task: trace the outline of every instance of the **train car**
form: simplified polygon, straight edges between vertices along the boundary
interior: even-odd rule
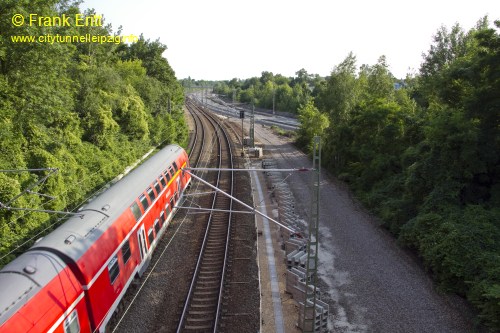
[[[0,272],[0,331],[13,333],[22,332],[90,332],[87,308],[84,299],[84,291],[81,285],[69,268],[60,258],[44,251],[28,251],[4,267]],[[76,326],[80,330],[73,330]]]
[[[73,217],[34,245],[28,251],[0,270],[0,333],[9,332],[104,332],[106,326],[133,279],[144,272],[150,260],[152,252],[171,219],[176,204],[191,181],[189,174],[181,172],[181,168],[189,166],[188,156],[182,148],[176,145],[168,145],[78,211],[83,215]]]

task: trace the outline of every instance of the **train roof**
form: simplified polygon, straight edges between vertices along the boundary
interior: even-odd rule
[[[31,249],[44,248],[49,248],[64,254],[76,262],[132,203],[137,198],[148,188],[161,173],[179,157],[184,150],[178,145],[168,145],[143,163],[79,210],[84,216],[74,216],[34,245]]]
[[[15,313],[56,276],[66,265],[58,258],[49,253],[40,251],[26,252],[7,265],[0,271],[0,326]]]

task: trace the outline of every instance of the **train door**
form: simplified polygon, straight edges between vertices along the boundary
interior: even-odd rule
[[[141,261],[142,262],[147,252],[147,247],[145,239],[145,231],[144,226],[141,226],[137,233],[139,246],[140,251]]]
[[[141,259],[142,267],[140,263],[139,265],[140,269],[139,270],[139,275],[141,275],[145,271],[147,267],[149,262],[149,258],[147,258],[147,262],[142,263],[145,261],[145,257],[147,256],[147,250],[145,229],[143,224],[137,232],[137,235]]]
[[[175,197],[176,203],[179,199],[179,194],[181,190],[181,185],[180,180],[181,182],[180,175],[177,179],[177,189],[175,195]]]

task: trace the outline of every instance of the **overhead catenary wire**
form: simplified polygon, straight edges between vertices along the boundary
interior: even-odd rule
[[[30,172],[47,171],[52,171],[59,170],[56,168],[36,168],[34,169],[0,169],[0,172],[9,173]]]

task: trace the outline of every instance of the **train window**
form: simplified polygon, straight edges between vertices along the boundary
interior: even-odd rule
[[[162,226],[165,221],[165,213],[162,211],[160,214],[160,223]],[[168,207],[168,203],[167,206],[165,207]]]
[[[169,216],[171,211],[169,204],[167,203],[165,206],[165,210],[166,216]]]
[[[154,240],[154,235],[152,226],[148,231],[148,238],[150,245],[151,245]]]
[[[172,197],[170,201],[170,207],[173,211],[174,207],[174,198]]]
[[[176,203],[179,199],[179,193],[177,190],[175,193],[175,197]]]
[[[108,270],[111,283],[112,285],[120,273],[119,267],[117,254],[111,260],[108,265]]]
[[[169,172],[173,177],[175,174],[174,170],[172,166],[169,166]]]
[[[78,317],[77,310],[75,310],[65,319],[64,324],[64,332],[67,333],[79,333],[80,331],[80,327]]]
[[[160,230],[159,220],[157,218],[154,223],[154,227],[156,235],[158,235],[158,234]]]
[[[157,195],[159,195],[161,191],[161,188],[158,182],[156,181],[155,180],[154,186],[157,193]]]
[[[139,198],[140,201],[143,207],[143,208],[145,212],[146,210],[149,206],[149,204],[145,195],[143,193]]]
[[[178,171],[178,167],[175,161],[173,163],[174,168],[176,172]]]
[[[169,171],[166,170],[162,173],[165,175],[167,182],[168,183],[170,181],[171,177]]]
[[[167,187],[166,186],[166,183],[165,178],[161,175],[160,174],[159,178],[163,188]]]
[[[151,187],[150,186],[147,190],[147,192],[151,202],[153,202],[155,198],[155,195]]]
[[[123,245],[122,248],[123,263],[124,262],[126,264],[130,258],[131,257],[130,242],[128,238]]]
[[[130,208],[133,214],[137,221],[141,216],[142,214],[138,205],[135,201]]]

